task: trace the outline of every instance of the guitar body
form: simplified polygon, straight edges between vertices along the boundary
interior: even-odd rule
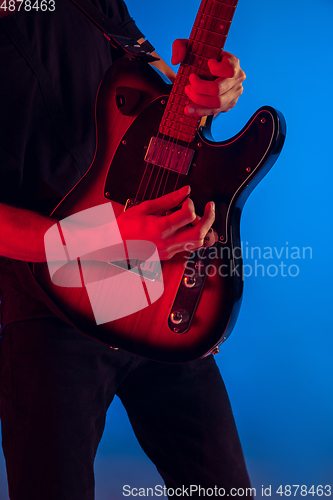
[[[119,347],[146,357],[165,362],[185,362],[201,357],[210,352],[230,334],[238,314],[242,293],[242,265],[239,228],[241,209],[250,192],[271,167],[281,151],[285,134],[284,118],[270,106],[257,111],[238,135],[229,140],[218,143],[209,138],[209,127],[200,130],[190,147],[195,153],[187,176],[169,170],[165,187],[165,193],[189,184],[197,214],[202,215],[206,202],[213,200],[216,204],[216,220],[213,226],[220,238],[210,262],[211,267],[195,305],[190,325],[184,333],[180,333],[175,325],[170,325],[170,312],[176,300],[186,302],[191,290],[185,290],[179,299],[177,294],[182,284],[186,254],[179,254],[162,264],[164,291],[160,298],[140,311],[104,324],[97,325],[85,287],[74,288],[55,285],[51,280],[47,264],[34,264],[34,276],[62,312],[83,332],[114,347]],[[171,87],[147,64],[132,58],[123,58],[113,65],[105,75],[98,94],[96,109],[97,147],[95,158],[88,172],[63,200],[51,215],[59,220],[79,212],[111,201],[116,215],[121,213],[128,198],[135,198],[142,178],[149,180],[147,195],[155,197],[162,194],[152,189],[160,183],[160,169],[149,170],[145,157],[151,137],[156,136]],[[107,263],[95,263],[94,271],[102,279],[120,271]],[[127,298],[126,282],[114,298],[113,307]]]

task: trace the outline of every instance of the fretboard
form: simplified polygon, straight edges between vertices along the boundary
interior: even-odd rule
[[[193,141],[199,127],[201,119],[188,117],[184,113],[184,109],[190,102],[185,92],[185,86],[189,84],[188,78],[191,73],[195,73],[202,78],[209,80],[216,79],[211,74],[209,70],[208,63],[208,59],[219,59],[220,55],[225,43],[238,0],[202,0],[190,37],[186,56],[180,67],[174,84],[160,125],[159,132],[164,135],[189,143]]]

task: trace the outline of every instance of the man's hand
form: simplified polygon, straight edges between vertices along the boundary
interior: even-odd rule
[[[222,57],[221,61],[210,59],[208,64],[211,74],[219,78],[212,81],[203,80],[195,74],[191,74],[189,78],[190,84],[185,87],[185,92],[192,102],[185,108],[185,113],[189,116],[206,116],[228,111],[233,108],[243,91],[243,87],[242,83],[246,77],[244,71],[240,68],[239,61],[235,56],[227,52],[222,52]],[[187,44],[188,41],[183,39],[176,39],[173,44],[172,64],[176,65],[182,62],[186,54]]]
[[[190,190],[190,186],[186,186],[179,190],[168,194],[156,199],[143,202],[139,205],[129,209],[119,216],[117,219],[118,226],[123,240],[145,240],[153,242],[157,247],[161,260],[169,259],[177,253],[185,250],[196,249],[214,244],[217,238],[216,234],[210,229],[215,219],[215,210],[214,205],[211,201],[206,205],[204,214],[202,218],[198,217],[195,212],[193,201],[189,198]],[[180,209],[168,215],[161,216],[159,215],[181,205]],[[210,238],[205,241],[205,237]]]

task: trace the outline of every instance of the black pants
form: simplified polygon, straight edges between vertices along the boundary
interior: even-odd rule
[[[212,356],[185,364],[164,364],[155,362],[118,350],[114,350],[77,332],[57,319],[45,318],[12,324],[5,329],[1,343],[1,412],[4,454],[6,461],[11,500],[92,500],[94,496],[93,462],[104,428],[106,412],[115,394],[121,399],[141,446],[157,468],[169,488],[197,485],[203,488],[225,488],[227,494],[231,488],[251,488],[227,394],[218,369]]]

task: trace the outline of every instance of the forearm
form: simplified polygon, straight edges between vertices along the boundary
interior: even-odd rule
[[[47,230],[53,225],[55,221],[49,218],[34,212],[0,203],[0,225],[1,229],[0,242],[0,255],[15,259],[33,262],[45,262],[44,237]]]
[[[58,262],[70,260],[83,256],[92,260],[106,261],[126,259],[121,238],[116,220],[112,216],[108,224],[102,222],[93,226],[90,219],[78,221],[73,221],[70,217],[57,224],[58,220],[43,216],[34,212],[0,203],[0,225],[1,229],[0,244],[0,255],[19,260],[31,262]],[[48,233],[45,239],[45,234],[52,226],[56,226]],[[45,249],[47,243],[47,260]]]

